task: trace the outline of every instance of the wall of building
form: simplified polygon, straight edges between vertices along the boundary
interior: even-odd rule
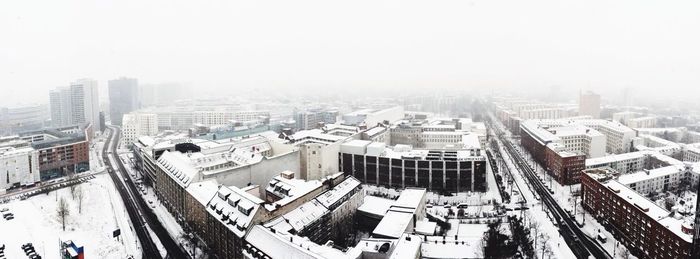
[[[462,192],[472,191],[477,192],[485,192],[487,188],[486,179],[486,161],[481,159],[472,161],[441,161],[427,160],[393,159],[382,157],[341,153],[341,162],[339,170],[343,171],[346,175],[352,175],[363,183],[378,185],[394,188],[421,187],[433,191]]]
[[[289,153],[267,158],[265,158],[260,162],[255,164],[238,167],[221,173],[206,175],[202,175],[203,180],[214,179],[220,184],[227,186],[245,187],[251,184],[255,185],[266,186],[270,180],[284,171],[289,171],[298,172],[300,168],[299,161],[300,151],[294,151]]]
[[[39,158],[38,152],[31,148],[23,148],[19,149],[9,148],[0,148],[0,193],[9,188],[30,185],[40,181]]]
[[[679,237],[657,221],[651,218],[643,211],[619,196],[612,190],[584,173],[581,178],[582,188],[583,208],[590,213],[613,233],[614,237],[627,247],[632,254],[638,257],[644,253],[643,258],[658,258],[667,259],[690,258],[690,243]]]

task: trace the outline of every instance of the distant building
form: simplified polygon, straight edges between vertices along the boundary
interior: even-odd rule
[[[315,129],[321,127],[326,124],[332,124],[336,123],[337,118],[339,114],[337,110],[331,110],[313,109],[315,110],[310,110],[298,112],[295,112],[294,117],[295,122],[297,123],[296,128],[299,130],[304,130]]]
[[[186,106],[182,107],[178,106],[166,106],[162,107],[151,107],[138,110],[137,112],[155,114],[158,116],[158,130],[187,130],[197,125],[209,127],[214,126],[229,125],[233,123],[243,123],[251,121],[262,121],[269,125],[270,112],[266,111],[262,111],[238,110],[233,107],[219,106]]]
[[[50,98],[51,118],[54,126],[59,127],[74,125],[79,124],[91,123],[96,131],[103,131],[99,124],[99,97],[97,81],[90,79],[81,79],[71,83],[69,87],[59,87],[54,90],[50,91]]]
[[[129,78],[124,77],[108,81],[109,95],[109,108],[112,125],[122,125],[122,116],[139,108],[138,91],[139,93],[138,84],[138,80],[134,78]]]
[[[386,122],[391,123],[398,120],[403,119],[404,115],[404,110],[402,106],[396,106],[391,108],[383,109],[364,109],[356,111],[342,115],[343,123],[341,124],[355,126],[365,125],[370,127],[376,125],[380,123]]]
[[[162,83],[158,84],[139,84],[138,91],[139,107],[157,106],[172,105],[176,101],[183,99],[188,99],[192,98],[192,89],[189,85],[180,83]]]
[[[585,93],[580,94],[579,99],[579,115],[588,115],[595,119],[600,118],[601,96],[590,91]]]
[[[656,117],[650,116],[646,116],[644,117],[640,117],[627,120],[626,125],[631,128],[652,128],[656,127]]]
[[[48,109],[45,105],[33,104],[35,105],[26,105],[10,107],[0,107],[0,135],[4,135],[15,134],[23,131],[32,130],[44,127],[47,120],[49,118]]]
[[[136,113],[131,113],[129,114],[124,114],[122,122],[122,145],[126,146],[130,146],[134,142],[141,136],[154,136],[158,134],[158,130],[157,125],[158,118],[156,114]]]

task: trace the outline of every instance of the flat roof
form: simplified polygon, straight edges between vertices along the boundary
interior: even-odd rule
[[[630,184],[648,180],[675,174],[680,173],[685,173],[684,166],[673,165],[675,166],[670,166],[653,169],[645,171],[641,171],[633,173],[621,175],[617,180],[622,184],[628,185]]]
[[[411,208],[415,209],[419,206],[423,199],[426,195],[426,189],[411,188],[407,188],[402,191],[399,197],[396,201],[393,206],[398,207],[407,208]]]
[[[388,211],[373,231],[371,235],[378,237],[395,238],[399,238],[405,231],[408,227],[413,217],[412,213],[399,212],[393,211]]]
[[[637,151],[635,152],[625,153],[594,158],[586,159],[585,165],[587,166],[607,164],[609,163],[618,162],[626,160],[637,159],[643,158],[645,155],[651,153],[647,151]]]
[[[364,197],[364,201],[358,209],[358,211],[380,218],[383,217],[393,204],[394,204],[395,200],[394,200],[373,196],[368,195]]]
[[[684,222],[680,219],[677,219],[672,217],[670,212],[659,206],[623,184],[613,179],[602,184],[612,190],[617,195],[631,205],[637,207],[640,211],[659,223],[684,240],[688,242],[692,242],[692,235],[683,233],[681,226]]]

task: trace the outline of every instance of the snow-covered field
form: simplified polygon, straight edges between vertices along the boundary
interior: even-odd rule
[[[22,244],[29,243],[33,244],[38,254],[47,259],[59,258],[59,240],[71,240],[79,246],[84,246],[86,258],[140,258],[141,254],[137,239],[134,234],[123,204],[116,191],[108,175],[99,173],[96,178],[78,186],[84,194],[81,213],[80,213],[77,199],[73,199],[69,188],[65,188],[51,192],[47,195],[34,196],[26,200],[18,200],[5,204],[0,205],[0,208],[7,208],[16,217],[12,220],[0,219],[0,244],[6,244],[5,254],[7,258],[27,258],[21,249]],[[62,198],[66,199],[70,212],[66,219],[66,227],[64,232],[57,211],[57,201]],[[116,229],[121,229],[121,240],[112,238],[112,232]]]

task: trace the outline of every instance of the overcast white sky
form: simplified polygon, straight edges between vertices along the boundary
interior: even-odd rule
[[[605,93],[619,93],[622,87],[631,87],[641,92],[659,89],[660,95],[668,97],[684,89],[683,98],[698,97],[700,85],[700,1],[621,1],[599,0],[565,1],[341,1],[13,1],[7,0],[0,3],[0,106],[47,101],[49,89],[83,77],[95,78],[104,86],[107,80],[121,76],[137,77],[141,82],[187,81],[207,92],[219,89],[228,93],[253,88],[283,87],[324,91],[357,87],[364,89],[419,89],[497,87],[519,88],[560,86],[571,90],[592,89]]]

